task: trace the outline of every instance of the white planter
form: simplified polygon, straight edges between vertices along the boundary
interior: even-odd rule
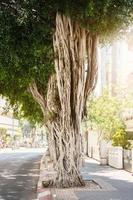
[[[113,167],[119,169],[123,169],[123,148],[121,147],[110,147],[109,150],[108,164]]]

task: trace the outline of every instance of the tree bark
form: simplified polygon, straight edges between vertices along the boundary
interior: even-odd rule
[[[68,17],[57,13],[56,20],[56,29],[53,40],[54,49],[55,57],[55,68],[56,72],[57,84],[61,109],[58,115],[58,122],[53,122],[54,131],[54,135],[56,138],[56,154],[57,164],[56,162],[57,177],[55,183],[57,187],[68,187],[79,186],[84,185],[80,175],[81,151],[81,121],[84,115],[85,106],[88,94],[92,91],[95,85],[97,72],[96,57],[97,53],[96,49],[97,45],[97,36],[92,34],[88,31],[78,25],[78,23],[74,22]]]
[[[69,187],[80,186],[85,185],[80,175],[81,159],[82,150],[81,149],[81,122],[85,113],[85,109],[87,98],[91,91],[94,89],[96,81],[97,75],[97,65],[96,61],[97,53],[97,43],[98,39],[96,35],[93,35],[82,27],[76,22],[72,21],[70,18],[58,13],[57,12],[56,19],[56,29],[53,38],[53,43],[55,59],[55,66],[56,76],[52,76],[49,81],[46,103],[39,93],[35,84],[36,83],[31,84],[30,87],[31,92],[35,100],[38,102],[42,109],[44,116],[48,110],[53,116],[46,124],[49,131],[49,141],[50,145],[53,149],[51,155],[57,174],[57,176],[53,184],[57,187]]]

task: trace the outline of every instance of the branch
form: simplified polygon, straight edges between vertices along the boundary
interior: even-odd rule
[[[87,98],[90,93],[91,92],[93,91],[96,85],[97,77],[97,44],[98,40],[97,36],[92,36],[92,38],[88,38],[90,37],[88,36],[87,52],[88,60],[88,66],[86,80],[85,87],[85,91],[84,95],[85,99],[85,105],[86,103]]]
[[[46,103],[43,97],[39,92],[35,81],[34,80],[31,84],[30,82],[29,89],[34,99],[41,107],[43,113],[44,115],[44,111],[46,108]]]

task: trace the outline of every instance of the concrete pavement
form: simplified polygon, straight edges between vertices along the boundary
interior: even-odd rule
[[[87,158],[86,161],[85,165],[82,171],[82,176],[83,174],[84,179],[93,179],[97,180],[102,183],[105,188],[102,189],[98,191],[75,191],[75,196],[76,194],[77,199],[82,200],[133,200],[133,177],[130,173],[123,170],[118,170],[108,166],[100,166],[98,162],[92,159]]]
[[[124,171],[126,170],[121,170],[115,169],[109,166],[103,166],[99,165],[99,163],[93,159],[86,157],[84,166],[82,169],[82,173],[84,180],[93,180],[99,184],[102,187],[98,189],[93,189],[89,188],[85,189],[86,188],[80,188],[60,189],[54,189],[49,190],[46,188],[41,188],[39,192],[40,196],[38,199],[41,200],[133,200],[133,177],[131,173]],[[41,179],[40,180],[40,184],[43,179],[45,180],[47,177],[48,172],[43,171],[45,172]]]
[[[33,200],[37,198],[36,195],[36,188],[38,179],[40,160],[43,153],[43,150],[31,149],[24,149],[14,150],[8,149],[6,150],[1,150],[0,153],[0,200]]]

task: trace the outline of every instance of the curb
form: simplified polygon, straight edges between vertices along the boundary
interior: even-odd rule
[[[40,173],[38,182],[37,187],[37,200],[53,200],[53,197],[51,192],[50,189],[46,188],[43,187],[42,182],[43,180],[47,180],[45,179],[49,176],[49,172],[46,166],[47,165],[46,160],[47,162],[46,154],[44,154],[41,160],[40,165]],[[44,162],[45,160],[45,164]]]

